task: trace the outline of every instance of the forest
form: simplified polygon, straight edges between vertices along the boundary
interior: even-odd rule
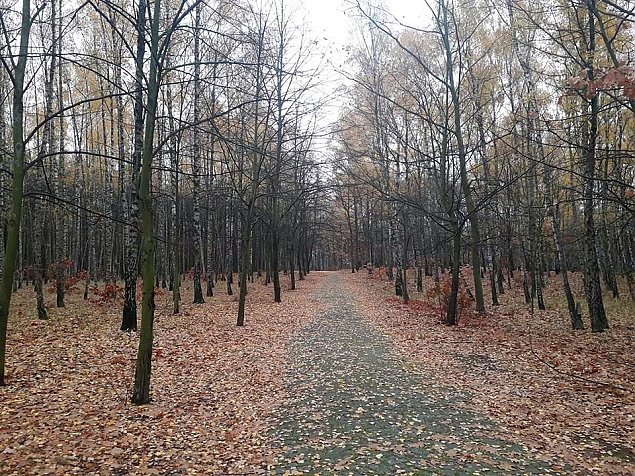
[[[446,323],[455,324],[461,264],[471,266],[476,312],[485,312],[487,299],[493,307],[519,269],[527,303],[536,301],[538,309],[545,309],[543,289],[547,272],[560,273],[573,328],[582,328],[581,311],[571,290],[569,272],[583,273],[586,310],[593,332],[608,328],[601,283],[616,298],[625,293],[635,300],[633,277],[633,147],[629,132],[633,119],[635,71],[628,59],[632,52],[632,11],[611,2],[561,2],[532,5],[509,1],[493,5],[469,4],[451,7],[441,1],[433,10],[433,31],[406,29],[399,31],[377,11],[360,9],[370,28],[356,57],[360,73],[351,77],[354,92],[342,118],[337,152],[339,200],[346,213],[351,264],[358,269],[360,261],[386,265],[390,276],[395,268],[396,293],[408,301],[405,270],[412,265],[419,274],[451,269],[451,293]],[[484,297],[482,281],[485,269],[489,271],[491,297]]]
[[[243,372],[242,362],[259,362],[263,354],[277,370],[289,364],[294,335],[334,298],[331,279],[340,279],[359,296],[390,310],[372,326],[406,346],[420,332],[403,316],[432,316],[443,327],[439,339],[465,327],[520,322],[548,336],[553,322],[538,318],[554,310],[558,330],[571,346],[613,345],[609,351],[626,358],[635,314],[635,4],[628,0],[426,0],[416,7],[425,15],[411,18],[391,14],[391,2],[347,0],[340,3],[350,28],[345,46],[312,29],[309,11],[301,0],[138,0],[129,3],[118,0],[0,0],[0,402],[18,388],[31,389],[28,355],[39,363],[50,339],[90,349],[109,338],[117,347],[110,361],[124,401],[143,407],[153,402],[154,366],[163,359],[170,330],[185,338],[182,351],[204,368],[191,341],[205,348],[204,333],[229,352],[217,376]],[[268,380],[258,391],[247,384],[237,393],[281,389],[284,374],[261,363]],[[632,397],[632,381],[621,374],[602,386]],[[169,357],[177,370],[188,363]],[[0,470],[21,472],[18,463]]]

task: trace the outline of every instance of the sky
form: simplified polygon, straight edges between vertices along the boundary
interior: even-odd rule
[[[328,40],[337,49],[341,49],[353,39],[354,18],[357,14],[355,6],[355,0],[295,0],[307,14],[307,20],[310,27],[315,33]],[[424,1],[410,0],[383,0],[382,2],[386,9],[398,20],[406,24],[420,24],[427,8]]]
[[[323,65],[321,76],[326,79],[326,83],[320,87],[321,92],[330,97],[329,105],[323,109],[318,121],[320,130],[329,129],[331,124],[337,120],[344,97],[338,96],[338,87],[346,83],[341,71],[351,73],[350,66],[346,64],[347,54],[345,50],[347,45],[355,42],[359,14],[355,6],[355,0],[284,0],[291,4],[297,15],[303,16],[305,24],[311,32],[312,36],[319,39],[319,49],[326,52],[326,60]],[[383,0],[382,4],[397,20],[405,24],[416,26],[423,26],[427,8],[425,2],[421,0]],[[317,148],[323,151],[328,151],[328,139],[317,140]]]

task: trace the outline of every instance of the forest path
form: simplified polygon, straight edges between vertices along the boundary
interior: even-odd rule
[[[438,474],[442,475],[471,474],[555,474],[546,467],[532,459],[526,448],[488,436],[494,428],[494,423],[483,416],[460,408],[455,404],[468,397],[455,395],[449,390],[440,389],[400,357],[390,342],[369,323],[356,308],[354,297],[340,274],[333,272],[324,280],[314,298],[328,304],[311,323],[299,332],[292,344],[291,354],[292,366],[286,377],[289,398],[278,411],[272,436],[281,453],[275,466],[276,474],[349,474],[353,475],[376,474]]]

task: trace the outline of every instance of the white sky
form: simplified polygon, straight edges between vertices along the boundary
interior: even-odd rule
[[[352,73],[346,62],[347,54],[344,50],[347,45],[354,43],[359,19],[355,0],[286,0],[295,11],[297,5],[296,14],[305,16],[305,23],[312,36],[319,39],[318,49],[326,52],[326,59],[320,76],[328,81],[319,88],[324,93],[329,96],[338,86],[345,82],[338,70]],[[384,8],[399,21],[405,24],[420,27],[424,25],[425,20],[428,16],[426,3],[421,0],[376,0],[372,3],[381,3]],[[337,119],[342,98],[334,97],[324,111],[318,122],[320,130],[326,128]],[[318,140],[315,146],[325,152],[329,150],[326,138]]]
[[[355,5],[355,0],[295,0],[307,14],[307,20],[315,34],[327,39],[338,51],[353,39],[352,33],[355,27],[355,18],[358,14]],[[397,20],[407,24],[421,26],[422,19],[426,17],[427,6],[420,0],[380,0],[386,10],[392,14]]]

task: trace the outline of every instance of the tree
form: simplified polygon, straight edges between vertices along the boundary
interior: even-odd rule
[[[136,363],[132,402],[136,404],[150,403],[150,383],[155,303],[154,297],[155,263],[155,247],[154,224],[152,205],[150,193],[151,169],[154,152],[154,140],[156,116],[161,74],[159,52],[159,27],[161,19],[161,0],[155,0],[151,27],[150,50],[150,68],[148,80],[148,93],[145,107],[146,116],[143,140],[143,147],[139,187],[139,197],[142,232],[141,252],[143,267],[143,288],[141,329]]]
[[[143,70],[146,42],[145,28],[146,22],[146,10],[147,6],[145,0],[139,0],[136,21],[136,27],[137,41],[135,59],[135,81],[134,108],[134,138],[132,164],[130,180],[126,196],[128,201],[126,208],[128,225],[126,229],[125,244],[126,255],[125,268],[124,307],[123,305],[121,330],[137,330],[137,305],[136,300],[138,265],[137,260],[139,241],[138,232],[139,202],[139,171],[142,162],[144,133],[143,129],[144,123],[143,82]]]
[[[588,310],[590,315],[592,331],[601,332],[609,327],[604,308],[600,283],[598,260],[596,245],[596,233],[594,213],[594,194],[596,163],[596,147],[598,131],[599,99],[597,92],[588,100],[589,114],[589,125],[586,134],[584,169],[583,200],[584,205],[585,237],[584,243],[585,251],[585,264],[584,271]],[[593,11],[595,4],[595,0],[588,0],[587,5],[588,29],[588,38],[585,65],[588,71],[588,77],[592,82],[595,77],[596,33],[595,18]]]
[[[150,402],[150,384],[155,304],[155,262],[156,240],[155,236],[153,203],[151,195],[152,165],[155,153],[155,145],[154,140],[157,118],[158,103],[163,74],[164,61],[170,49],[172,36],[181,22],[200,2],[188,6],[181,2],[164,31],[160,32],[161,20],[161,0],[155,0],[152,17],[150,41],[149,45],[150,65],[147,81],[147,96],[144,109],[146,114],[143,135],[143,149],[139,182],[139,199],[142,228],[141,253],[143,286],[141,327],[140,331],[133,389],[131,399],[134,404],[145,404]]]
[[[3,64],[13,86],[12,117],[12,149],[13,153],[12,162],[11,209],[8,221],[6,235],[6,243],[0,288],[0,385],[5,385],[5,367],[7,327],[19,241],[19,234],[22,215],[23,188],[26,169],[25,165],[26,147],[24,132],[24,105],[25,85],[29,48],[30,32],[35,18],[44,7],[42,5],[32,17],[30,0],[23,0],[22,5],[19,41],[19,48],[16,61],[12,55],[7,58],[3,56]],[[2,22],[3,28],[6,23]],[[11,48],[10,44],[5,47]]]
[[[201,3],[198,1],[195,10],[194,39],[194,76],[193,107],[194,111],[193,120],[194,125],[193,132],[193,150],[192,165],[193,193],[192,198],[193,204],[194,254],[194,271],[193,275],[194,283],[194,304],[201,304],[205,302],[203,296],[201,284],[201,274],[204,274],[203,263],[204,263],[201,231],[200,200],[201,156],[201,141],[198,123],[200,122],[201,81],[200,72],[201,59],[200,50],[201,12]]]

